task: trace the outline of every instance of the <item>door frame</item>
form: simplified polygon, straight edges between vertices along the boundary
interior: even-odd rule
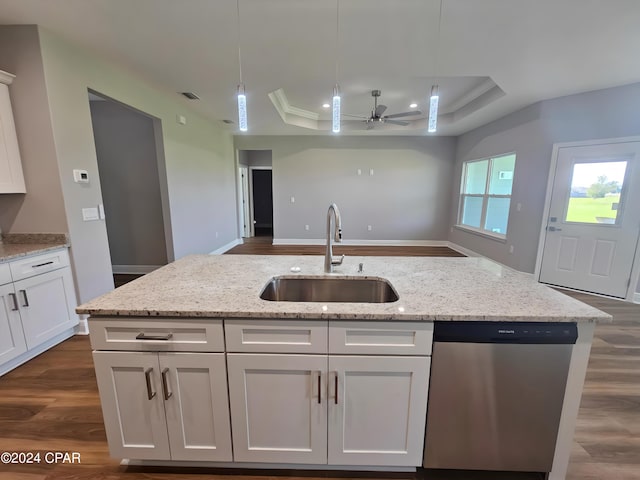
[[[250,232],[250,236],[253,237],[255,236],[254,202],[253,193],[253,170],[272,170],[272,193],[273,191],[273,166],[249,166],[249,205],[249,213],[250,217],[249,222]],[[273,211],[273,200],[272,202],[272,213]]]
[[[534,276],[535,280],[540,282],[540,278],[542,266],[542,260],[547,232],[546,227],[548,223],[550,206],[552,197],[559,152],[561,148],[574,147],[591,146],[609,144],[640,142],[640,136],[589,140],[583,141],[554,143],[549,170],[543,214],[540,230]],[[640,240],[636,244],[630,280],[624,300],[630,302],[640,302],[640,294],[636,295],[636,287],[640,278]],[[595,293],[590,294],[610,298],[616,298]],[[558,287],[570,290],[573,290],[568,287]],[[634,188],[640,188],[639,185]],[[640,162],[640,158],[636,160]]]

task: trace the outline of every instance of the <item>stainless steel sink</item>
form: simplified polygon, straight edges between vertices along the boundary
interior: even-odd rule
[[[259,298],[270,301],[311,302],[340,302],[363,303],[386,303],[398,301],[399,297],[392,285],[387,280],[380,278],[302,277],[295,277],[280,276],[272,278],[265,286]]]

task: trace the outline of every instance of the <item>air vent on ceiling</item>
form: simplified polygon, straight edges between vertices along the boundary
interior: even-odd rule
[[[192,92],[181,92],[182,95],[191,100],[199,100],[200,98],[199,96]]]
[[[227,119],[223,119],[222,122],[226,124],[232,124],[235,123],[231,120]]]

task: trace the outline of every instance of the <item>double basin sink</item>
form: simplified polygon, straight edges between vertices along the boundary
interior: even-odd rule
[[[360,303],[388,303],[397,301],[399,297],[393,286],[385,279],[381,278],[305,277],[275,276],[267,283],[260,294],[261,299],[269,301],[308,302],[337,302]]]

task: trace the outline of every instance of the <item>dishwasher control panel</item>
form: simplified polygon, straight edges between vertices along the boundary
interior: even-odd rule
[[[456,321],[448,322],[435,322],[434,329],[434,341],[443,342],[488,343],[548,344],[574,344],[577,339],[577,327],[575,323],[525,322],[498,322],[476,321]]]

